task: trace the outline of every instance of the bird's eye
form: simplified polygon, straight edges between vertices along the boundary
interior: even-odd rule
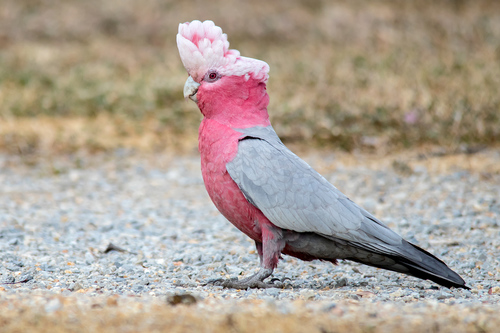
[[[217,71],[213,70],[212,70],[208,72],[207,72],[205,76],[205,81],[212,82],[213,82],[217,81],[220,77],[220,76]]]

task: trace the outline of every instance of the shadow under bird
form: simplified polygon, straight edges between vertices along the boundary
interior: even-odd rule
[[[336,264],[339,258],[431,280],[445,287],[468,288],[463,279],[442,261],[426,251],[408,242],[371,214],[353,202],[306,163],[285,147],[271,126],[267,109],[269,99],[266,89],[269,67],[266,62],[241,56],[239,51],[230,49],[226,34],[211,21],[196,21],[180,24],[177,36],[177,43],[181,59],[189,75],[184,87],[184,96],[195,101],[204,117],[199,128],[199,147],[203,180],[209,195],[218,210],[237,228],[254,240],[260,260],[260,269],[255,275],[242,279],[217,280],[212,283],[237,289],[276,287],[281,283],[265,282],[275,269],[282,253],[304,260],[320,259]]]

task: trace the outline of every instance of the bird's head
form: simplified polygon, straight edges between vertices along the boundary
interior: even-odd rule
[[[251,118],[258,116],[268,121],[267,111],[268,99],[266,89],[269,67],[267,63],[254,59],[240,56],[240,52],[229,48],[229,43],[221,28],[217,26],[211,21],[196,21],[180,24],[177,36],[177,44],[182,62],[189,75],[184,87],[184,97],[188,97],[196,102],[204,116],[210,118],[219,118],[231,119],[244,117]]]

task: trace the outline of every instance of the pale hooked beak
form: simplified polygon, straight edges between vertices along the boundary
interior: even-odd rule
[[[185,98],[189,97],[192,100],[197,103],[198,101],[196,94],[200,85],[199,83],[195,82],[191,76],[189,76],[185,83],[183,91],[184,97]]]

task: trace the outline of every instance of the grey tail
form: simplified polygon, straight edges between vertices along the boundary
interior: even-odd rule
[[[351,257],[346,259],[375,267],[393,271],[413,276],[422,279],[427,279],[445,287],[449,288],[453,287],[457,288],[470,289],[459,275],[448,267],[444,262],[430,253],[415,245],[403,240],[402,247],[397,250],[401,253],[394,255],[383,254],[377,251],[367,251],[376,253],[390,260],[370,260],[371,256],[364,255]],[[360,246],[363,250],[367,250],[365,246]],[[358,247],[354,244],[351,245]]]

